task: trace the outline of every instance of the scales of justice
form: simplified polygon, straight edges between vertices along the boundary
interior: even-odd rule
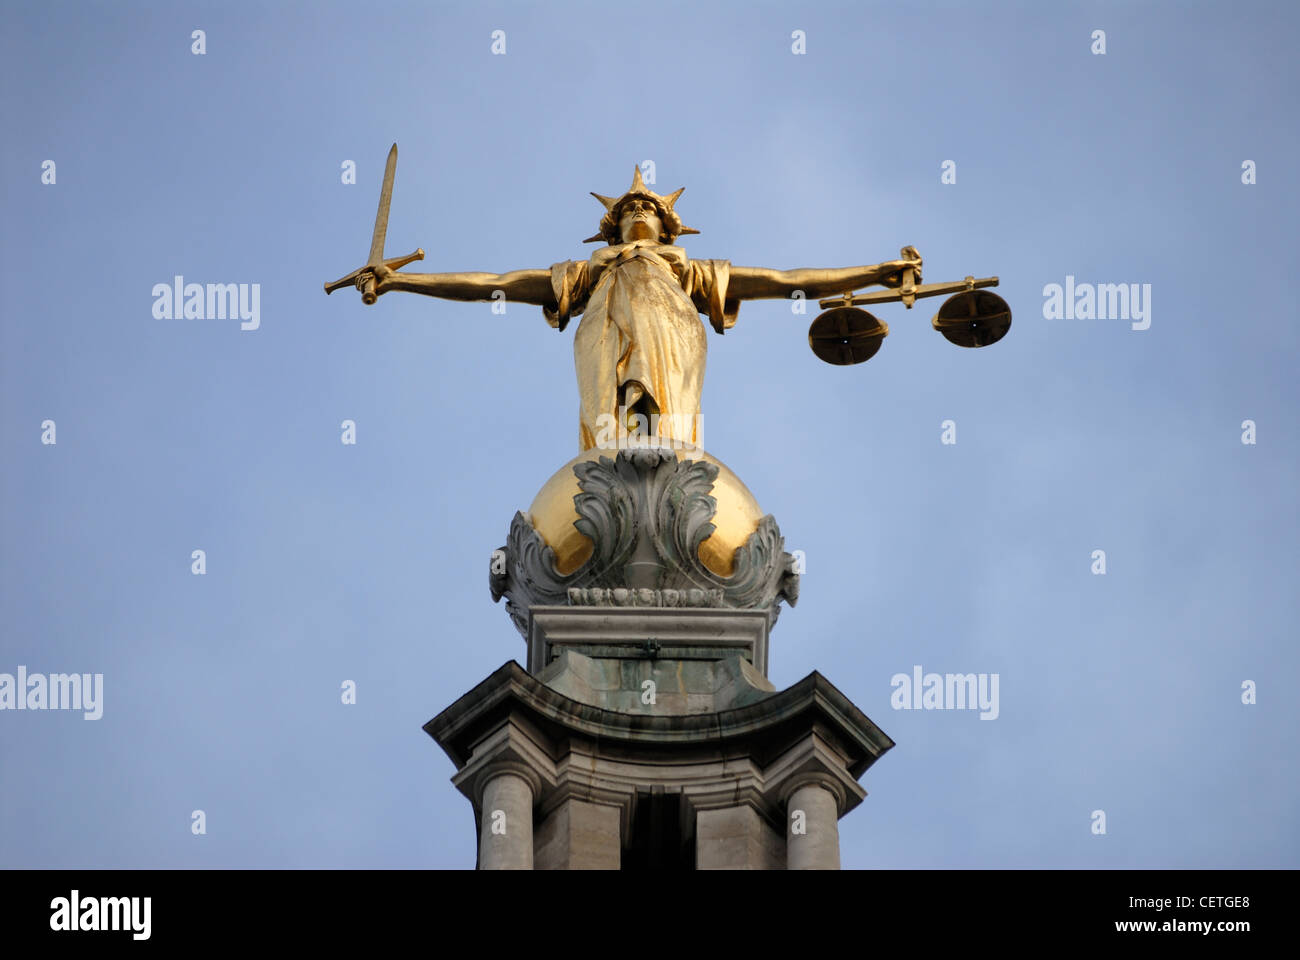
[[[931,323],[950,343],[974,349],[1000,341],[1011,325],[1010,307],[993,291],[997,277],[923,285],[921,255],[906,245],[897,259],[868,266],[780,270],[689,258],[676,239],[699,231],[684,226],[675,208],[684,188],[663,196],[647,188],[637,167],[630,189],[617,198],[593,194],[604,208],[591,257],[503,273],[403,273],[424,251],[386,260],[384,250],[397,156],[396,143],[389,151],[368,261],[324,290],[355,286],[367,305],[395,290],[460,301],[505,300],[538,305],[552,328],[562,331],[580,314],[574,344],[579,401],[579,454],[546,479],[527,511],[515,512],[505,545],[490,554],[489,587],[527,643],[526,669],[510,660],[424,726],[458,768],[452,782],[473,804],[481,869],[838,869],[838,820],[867,796],[857,779],[895,743],[817,671],[782,692],[767,680],[769,638],[782,602],[796,604],[800,571],[776,524],[736,475],[700,446],[699,406],[708,343],[703,316],[719,335],[735,323],[741,301],[816,297],[824,311],[812,322],[807,341],[817,357],[833,365],[859,364],[875,356],[890,328],[861,306],[949,295]]]

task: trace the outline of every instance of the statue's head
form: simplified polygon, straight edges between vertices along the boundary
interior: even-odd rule
[[[600,223],[600,232],[583,242],[597,242],[603,240],[611,244],[641,239],[656,239],[662,243],[673,244],[677,236],[685,234],[699,234],[698,230],[683,226],[680,218],[673,209],[684,188],[666,196],[662,196],[646,188],[642,179],[640,168],[636,167],[631,188],[622,197],[612,198],[592,193],[607,209]]]
[[[622,242],[629,242],[642,239],[659,239],[666,236],[658,205],[653,200],[646,198],[637,198],[620,205],[617,217],[618,228]]]

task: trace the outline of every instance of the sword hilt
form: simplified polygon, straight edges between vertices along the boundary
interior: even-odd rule
[[[357,280],[362,274],[371,269],[372,265],[368,264],[353,271],[346,276],[324,286],[325,291],[328,295],[335,290],[350,285],[355,285]],[[396,270],[412,262],[424,259],[425,253],[421,247],[414,252],[406,256],[385,260],[383,264],[391,269]],[[372,275],[360,285],[363,303],[369,305],[374,303],[377,298],[375,291],[375,279]]]

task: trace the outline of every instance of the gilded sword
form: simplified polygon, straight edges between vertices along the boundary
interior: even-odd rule
[[[368,262],[363,266],[336,281],[324,285],[326,295],[344,286],[355,284],[362,292],[363,303],[370,305],[376,301],[374,267],[381,263],[394,270],[425,257],[422,247],[410,255],[385,261],[383,257],[397,157],[397,146],[395,142],[389,151],[373,232]]]

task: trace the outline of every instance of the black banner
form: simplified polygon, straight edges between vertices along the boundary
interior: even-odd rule
[[[923,949],[942,944],[1118,943],[1126,941],[1178,950],[1201,943],[1222,951],[1261,935],[1283,936],[1287,925],[1281,919],[1296,878],[1288,871],[951,871],[664,874],[555,873],[543,879],[527,873],[412,871],[9,871],[0,874],[5,889],[1,911],[7,942],[158,944],[318,943],[322,945],[396,943],[414,936],[501,936],[556,936],[592,938],[621,929],[629,937],[641,925],[647,949],[672,926],[716,928],[721,936],[737,936],[737,927],[812,930],[823,924],[853,936],[903,937]],[[562,934],[552,925],[558,920],[579,924]]]

